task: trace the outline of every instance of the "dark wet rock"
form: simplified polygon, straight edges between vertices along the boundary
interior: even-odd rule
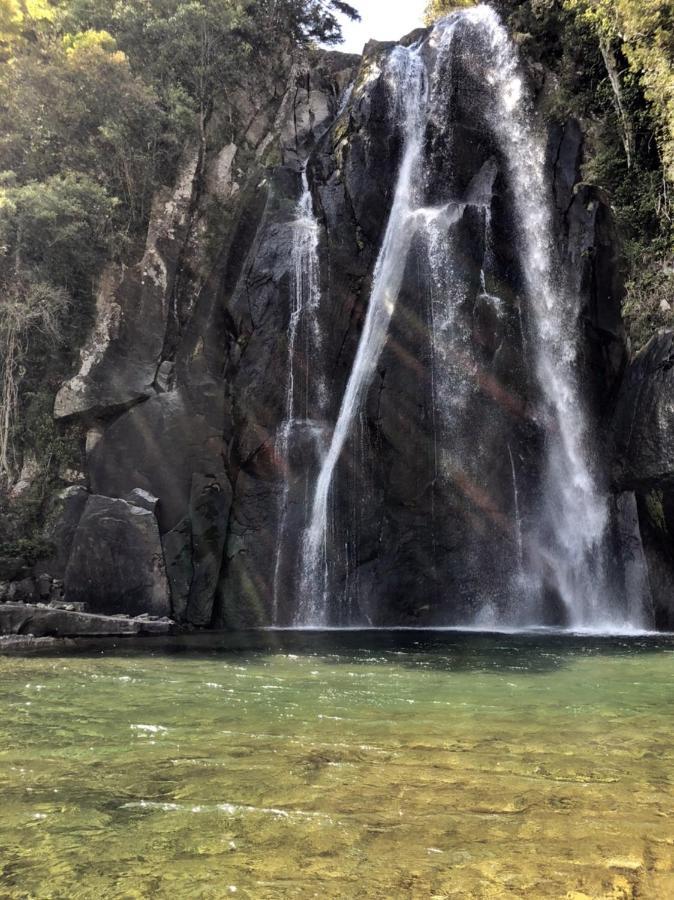
[[[18,578],[23,574],[27,573],[29,569],[26,560],[20,557],[0,557],[0,580],[5,581],[10,581]]]
[[[580,347],[585,376],[584,381],[590,406],[604,413],[614,399],[628,358],[626,336],[621,313],[622,302],[625,292],[625,265],[622,253],[622,244],[608,196],[597,188],[579,181],[585,137],[577,120],[571,119],[564,123],[551,125],[548,149],[548,160],[561,253],[565,263],[566,287],[570,295],[579,297],[581,322],[585,338]]]
[[[118,616],[95,615],[73,611],[55,609],[44,606],[9,603],[5,603],[0,608],[0,634],[9,635],[31,635],[35,637],[54,636],[99,635],[121,635],[166,634],[170,632],[173,624],[167,617],[156,620]]]
[[[674,488],[674,332],[665,332],[654,337],[631,363],[624,376],[613,419],[614,463],[613,480],[620,489],[646,491],[650,489]]]
[[[412,249],[384,349],[357,423],[336,470],[331,497],[330,569],[341,574],[331,586],[334,623],[413,624],[471,620],[476,598],[505,602],[503,572],[513,569],[513,468],[521,503],[534,502],[539,487],[542,432],[531,412],[537,400],[527,362],[526,318],[522,313],[522,277],[513,240],[512,200],[501,152],[481,117],[488,106],[480,56],[468,33],[455,36],[452,63],[439,72],[434,87],[444,86],[426,133],[427,205],[467,202],[454,229],[449,271],[463,287],[452,326],[464,342],[466,359],[438,361],[434,375],[428,325],[431,276]],[[282,623],[292,622],[302,549],[307,481],[315,477],[321,450],[329,441],[356,351],[371,289],[372,275],[392,202],[403,139],[383,69],[392,45],[373,42],[366,47],[351,102],[310,156],[308,178],[321,231],[319,245],[324,298],[317,316],[324,342],[311,374],[321,367],[330,389],[324,408],[309,391],[307,415],[314,432],[298,424],[289,439],[288,457],[281,468],[277,455],[279,430],[285,414],[288,360],[287,334],[291,308],[289,223],[300,189],[292,171],[276,170],[262,222],[229,307],[244,343],[231,363],[234,437],[230,462],[235,491],[216,614],[217,624],[239,628],[268,623],[275,603]],[[623,289],[618,239],[606,197],[579,182],[583,137],[578,122],[571,121],[551,133],[549,173],[554,189],[560,248],[570,289],[580,294],[584,335],[580,360],[592,411],[606,410],[619,382],[626,352],[620,312]],[[451,364],[470,381],[465,400],[470,428],[451,430],[452,457],[462,465],[443,480],[438,475],[437,411],[431,381]]]
[[[159,502],[158,498],[146,491],[139,488],[134,488],[124,499],[131,504],[145,509],[155,514]]]
[[[646,528],[644,532],[644,552],[648,567],[649,585],[653,602],[654,622],[656,629],[670,632],[674,631],[674,554],[672,550],[672,538],[665,543],[658,539],[653,537]]]
[[[199,475],[193,477],[189,514],[175,529],[162,538],[172,600],[172,615],[179,621],[184,621],[197,626],[207,626],[211,624],[215,593],[223,562],[223,552],[227,534],[232,497],[232,490],[229,480],[223,471],[218,477]]]
[[[572,117],[564,123],[555,122],[550,126],[547,152],[551,175],[552,189],[555,209],[561,225],[573,201],[583,155],[584,134],[578,121]]]
[[[172,530],[163,535],[162,542],[167,575],[170,587],[172,617],[179,622],[184,622],[194,573],[192,554],[192,541],[191,526],[189,518],[185,518]]]
[[[224,472],[219,478],[197,475],[193,477],[190,505],[190,512],[193,574],[186,612],[187,621],[195,625],[206,626],[211,624],[215,592],[220,574],[232,500],[232,488]]]
[[[65,580],[66,601],[87,603],[94,613],[123,613],[135,615],[147,612],[167,616],[170,612],[169,590],[166,576],[159,532],[155,516],[147,509],[133,505],[123,500],[94,495],[89,498],[75,535]]]
[[[613,479],[617,490],[636,491],[640,524],[657,627],[669,630],[674,627],[674,401],[674,332],[663,332],[654,337],[632,361],[625,373],[613,415],[611,433],[613,448]]]
[[[46,523],[43,532],[43,538],[55,547],[54,557],[43,562],[41,575],[47,573],[60,579],[64,577],[69,558],[76,529],[90,495],[87,489],[82,486],[71,486],[57,493],[51,500],[46,519]]]
[[[10,602],[21,603],[29,603],[38,599],[38,593],[36,588],[36,584],[33,578],[28,577],[10,583],[7,594],[7,598]]]
[[[581,312],[585,330],[585,340],[581,347],[593,384],[593,391],[585,391],[591,405],[605,411],[617,392],[628,357],[626,336],[621,314],[621,307],[625,292],[625,264],[622,255],[622,245],[608,197],[599,189],[586,185],[579,185],[567,215],[569,227],[568,269],[578,277],[578,282],[571,281],[572,289],[577,289],[582,305]]]
[[[617,581],[624,586],[628,610],[633,610],[633,621],[649,621],[653,619],[654,605],[650,582],[649,567],[640,526],[637,499],[634,492],[623,492],[614,498],[614,520],[617,542],[616,565],[621,572],[621,578]]]

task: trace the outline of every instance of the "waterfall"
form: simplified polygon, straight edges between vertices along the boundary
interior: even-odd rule
[[[297,205],[295,217],[292,223],[292,245],[290,275],[291,312],[288,331],[288,350],[289,368],[286,392],[285,417],[276,439],[275,454],[285,467],[280,505],[280,524],[278,529],[274,576],[272,622],[278,624],[281,567],[283,563],[290,488],[290,452],[292,439],[299,429],[310,432],[317,444],[321,444],[321,427],[308,419],[313,395],[319,408],[323,408],[326,397],[326,387],[317,362],[321,346],[321,336],[317,316],[320,300],[320,270],[318,254],[319,238],[319,226],[314,214],[313,205],[305,164],[301,171],[302,193]],[[297,372],[298,352],[301,348],[304,363],[302,372]]]
[[[334,471],[359,410],[364,392],[368,387],[386,340],[387,331],[401,285],[413,234],[409,219],[414,207],[420,174],[426,105],[426,78],[425,67],[418,48],[396,47],[391,54],[387,75],[395,92],[397,117],[403,129],[403,151],[393,203],[380,254],[375,268],[371,295],[362,334],[329,449],[322,466],[316,486],[311,519],[307,534],[300,590],[300,599],[297,624],[317,625],[326,624],[326,540],[328,524],[328,499]]]
[[[554,237],[551,200],[546,178],[545,141],[533,125],[534,117],[519,70],[518,54],[494,10],[482,5],[454,13],[437,23],[430,35],[411,47],[396,46],[390,53],[382,73],[394,98],[393,113],[402,138],[402,151],[391,209],[375,268],[366,317],[332,437],[314,487],[310,519],[303,538],[296,626],[329,625],[330,610],[329,559],[330,496],[339,460],[353,431],[385,345],[415,237],[419,237],[419,254],[425,254],[430,280],[430,381],[439,416],[433,410],[434,472],[460,487],[498,523],[504,517],[462,459],[469,449],[465,436],[478,445],[481,435],[470,432],[470,401],[492,377],[483,376],[472,344],[471,324],[464,312],[473,291],[501,317],[504,301],[488,291],[483,267],[480,287],[465,285],[453,263],[457,253],[452,231],[468,209],[484,218],[485,260],[490,258],[492,190],[499,166],[513,202],[513,241],[523,282],[512,306],[521,330],[523,361],[536,387],[539,406],[535,421],[544,438],[539,497],[521,496],[510,443],[500,445],[510,459],[516,532],[508,529],[510,548],[516,533],[516,557],[509,573],[515,596],[508,609],[492,598],[474,598],[497,624],[541,625],[551,602],[560,610],[560,617],[570,628],[645,627],[639,604],[626,605],[620,622],[607,570],[609,503],[592,464],[593,444],[588,415],[583,404],[578,363],[579,299],[566,284]],[[452,58],[454,37],[458,24],[480,44],[469,51],[481,62],[486,109],[475,109],[500,155],[500,164],[489,158],[462,193],[437,206],[428,206],[426,140],[430,122],[442,128],[451,97],[445,95],[443,76]],[[295,415],[294,372],[291,366],[287,423],[289,430]],[[304,288],[296,293],[295,311],[319,299]],[[306,252],[298,252],[296,263],[307,268],[296,274],[296,284],[310,279]],[[297,324],[291,323],[290,341],[294,343]]]
[[[616,613],[606,570],[608,513],[607,498],[599,490],[590,460],[593,444],[584,409],[577,371],[578,298],[566,291],[552,233],[549,192],[545,183],[545,144],[529,125],[531,114],[520,76],[516,52],[503,26],[490,8],[482,6],[468,12],[470,20],[487,32],[491,54],[485,75],[495,94],[492,126],[505,156],[514,199],[521,259],[533,333],[532,342],[536,378],[544,402],[539,416],[546,428],[546,452],[542,498],[533,534],[529,535],[531,565],[539,584],[539,596],[550,589],[564,605],[568,626],[601,628],[616,623]]]

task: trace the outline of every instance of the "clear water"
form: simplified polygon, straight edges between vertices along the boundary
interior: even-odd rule
[[[0,687],[3,715],[0,725],[0,895],[4,898],[252,898],[504,898],[661,898],[674,896],[674,641],[669,638],[613,639],[405,632],[280,634],[230,639],[230,649],[196,649],[187,642],[159,651],[128,643],[123,651],[82,650],[64,657],[0,658]]]

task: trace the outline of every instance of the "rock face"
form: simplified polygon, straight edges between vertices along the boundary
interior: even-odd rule
[[[66,597],[69,602],[84,603],[94,613],[136,615],[147,613],[158,616],[168,616],[170,612],[169,593],[158,526],[154,513],[143,507],[118,499],[94,495],[89,497],[75,534],[65,578]]]
[[[625,374],[613,420],[615,455],[614,480],[620,488],[647,492],[652,488],[674,488],[674,334],[664,333],[654,337],[636,357]]]
[[[185,621],[198,626],[207,626],[211,624],[215,594],[222,564],[223,554],[232,499],[231,484],[224,473],[219,479],[207,476],[194,475],[188,516],[162,538],[172,598],[172,614],[179,621]]]
[[[53,514],[59,562],[51,565],[58,578],[67,561],[66,599],[86,602],[97,612],[169,614],[179,622],[202,627],[210,625],[230,527],[233,486],[241,471],[236,432],[241,430],[233,376],[244,358],[257,378],[245,385],[252,419],[262,407],[269,380],[281,394],[285,389],[283,334],[277,334],[279,378],[275,380],[265,353],[258,362],[266,369],[255,373],[255,344],[248,349],[250,338],[273,315],[288,316],[279,304],[279,283],[287,284],[288,242],[269,248],[278,258],[276,283],[250,282],[250,267],[274,208],[279,210],[279,236],[286,229],[299,183],[299,167],[331,124],[359,59],[336,53],[322,53],[311,63],[299,60],[293,67],[286,84],[271,83],[232,95],[230,107],[215,113],[205,147],[187,149],[177,183],[156,196],[143,257],[124,272],[111,266],[101,278],[96,325],[82,354],[80,371],[58,392],[55,417],[81,419],[87,426],[87,470],[89,494],[65,501]],[[258,452],[252,431],[265,428],[256,421],[249,432],[250,454]],[[270,434],[278,426],[274,409],[269,409]]]
[[[472,620],[476,597],[496,607],[505,597],[503,573],[516,568],[516,503],[532,505],[540,488],[542,431],[534,416],[537,398],[526,347],[527,322],[521,299],[523,274],[513,248],[512,202],[503,152],[481,117],[489,107],[481,59],[466,35],[455,35],[452,67],[439,73],[447,103],[429,121],[425,141],[428,160],[424,190],[428,210],[453,202],[466,205],[453,229],[454,245],[444,264],[448,274],[438,298],[439,273],[430,270],[413,243],[387,340],[352,435],[337,466],[330,501],[329,567],[332,624],[451,624]],[[372,43],[365,50],[350,102],[309,158],[308,175],[320,235],[321,301],[317,324],[324,343],[312,362],[311,379],[321,374],[329,384],[327,404],[310,397],[305,423],[294,427],[283,466],[278,461],[288,382],[267,375],[288,369],[288,342],[293,286],[287,262],[292,253],[288,206],[301,190],[294,172],[277,171],[271,198],[231,307],[236,331],[244,337],[244,353],[230,361],[235,435],[232,450],[235,492],[225,566],[219,592],[219,623],[231,627],[293,622],[306,528],[306,471],[317,474],[316,430],[325,452],[352,367],[372,286],[373,272],[392,203],[402,145],[401,125],[386,72],[392,45]],[[622,373],[627,353],[620,314],[622,287],[612,215],[605,197],[578,182],[584,136],[575,122],[551,129],[547,171],[556,207],[556,232],[569,290],[579,297],[584,333],[580,361],[596,416],[609,405]],[[433,316],[459,336],[443,357],[432,333]],[[461,419],[440,424],[440,409],[460,408]]]
[[[100,283],[98,319],[77,374],[58,392],[55,415],[86,422],[88,487],[67,500],[59,557],[68,601],[86,602],[95,613],[152,613],[191,626],[245,627],[293,622],[310,506],[310,484],[329,444],[358,347],[403,151],[403,131],[387,71],[394,45],[371,42],[361,59],[330,52],[296,64],[286,85],[269,85],[264,96],[234,96],[234,114],[213,123],[207,147],[187,151],[178,184],[157,196],[143,258],[123,272],[110,267]],[[514,245],[511,189],[503,150],[481,117],[489,104],[480,55],[459,36],[451,65],[437,74],[449,102],[430,119],[424,138],[428,163],[423,190],[428,209],[447,203],[459,209],[452,250],[441,273],[422,263],[413,243],[387,340],[336,472],[330,500],[330,590],[335,599],[333,624],[451,624],[475,614],[475,597],[497,606],[503,594],[502,572],[517,565],[520,507],[532,506],[540,489],[543,428],[536,415],[538,390],[532,379],[522,269]],[[636,583],[662,544],[637,544],[636,507],[640,523],[669,462],[665,436],[654,431],[665,415],[666,370],[660,350],[642,378],[633,365],[620,386],[627,353],[620,312],[623,288],[618,241],[609,205],[602,193],[580,181],[584,134],[574,121],[550,126],[546,172],[554,207],[554,229],[565,286],[579,298],[582,336],[579,364],[593,417],[608,416],[621,389],[614,429],[617,437],[615,543],[631,548],[630,578]],[[321,303],[298,326],[297,203],[309,190]],[[458,336],[449,353],[440,354],[431,323]],[[288,424],[290,382],[304,399]],[[439,407],[451,411],[461,400],[461,420],[439,423]],[[652,398],[636,423],[631,418],[639,391]],[[638,451],[629,437],[637,426],[651,435]]]
[[[617,489],[636,492],[657,626],[669,630],[674,629],[674,334],[666,332],[653,337],[626,370],[612,420],[613,456],[613,479]]]

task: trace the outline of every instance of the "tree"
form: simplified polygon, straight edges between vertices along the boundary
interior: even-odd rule
[[[626,152],[629,158],[631,150],[631,125],[622,100],[621,76],[615,61],[614,48],[618,48],[627,61],[630,71],[639,79],[646,99],[651,103],[665,179],[674,184],[674,8],[669,0],[564,0],[564,5],[589,25],[596,34],[616,98],[625,135]]]
[[[0,303],[0,478],[11,479],[14,469],[13,435],[15,431],[15,422],[19,401],[19,388],[31,342],[37,336],[48,339],[52,343],[62,341],[63,321],[69,302],[68,294],[48,284],[15,277],[10,283],[0,284],[2,299]]]

